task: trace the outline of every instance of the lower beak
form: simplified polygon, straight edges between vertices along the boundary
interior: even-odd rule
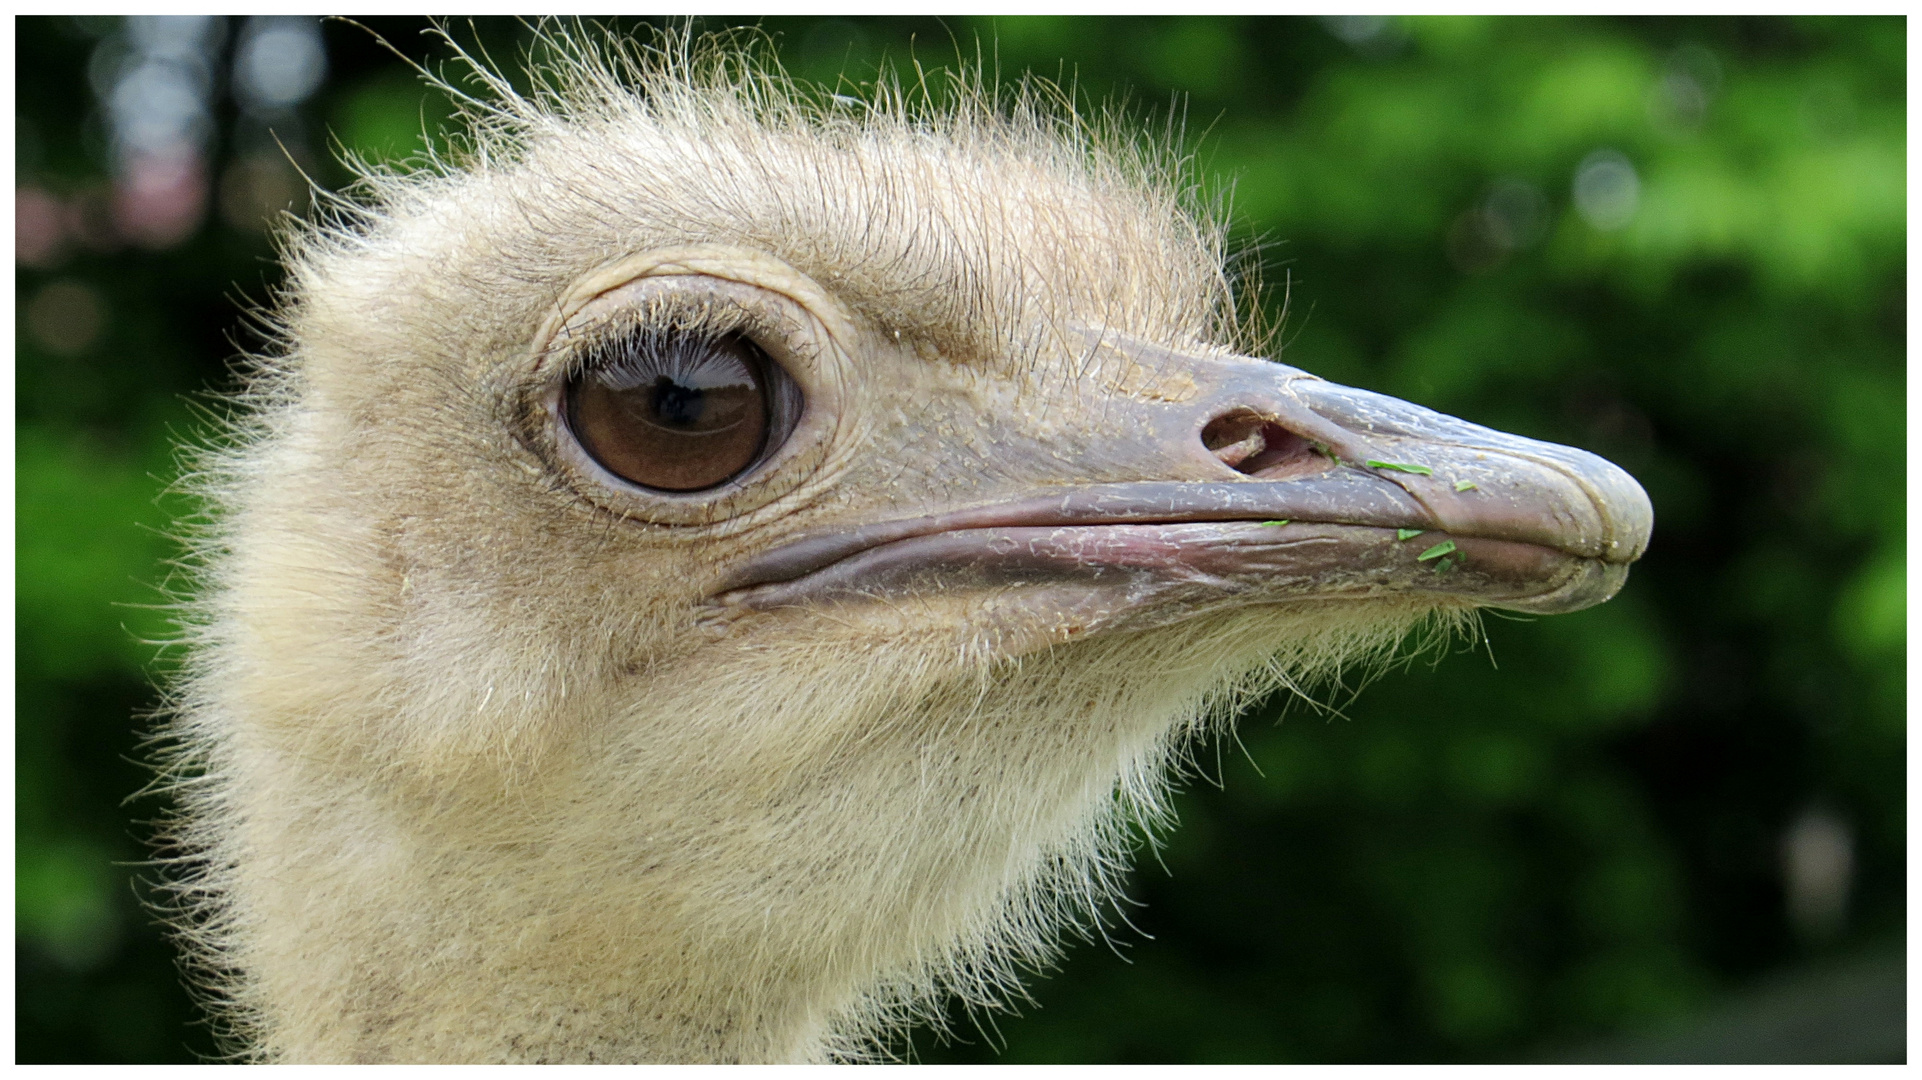
[[[1213,475],[1214,479],[1076,483],[1072,477],[1042,477],[1030,494],[929,514],[880,520],[799,536],[733,569],[714,600],[725,608],[752,610],[1003,586],[1027,589],[1055,613],[1081,612],[1100,624],[1155,625],[1227,605],[1423,593],[1443,602],[1545,613],[1579,610],[1616,593],[1649,540],[1653,510],[1642,488],[1625,471],[1585,451],[1494,431],[1381,394],[1340,386],[1273,362],[1230,357],[1187,359],[1202,389],[1188,401],[1143,403],[1118,426],[1120,451],[1146,475]]]

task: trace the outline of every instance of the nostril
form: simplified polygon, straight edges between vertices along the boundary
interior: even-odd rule
[[[1265,475],[1301,471],[1300,466],[1320,462],[1311,442],[1270,419],[1248,410],[1238,410],[1213,419],[1201,432],[1201,440],[1206,448],[1227,466],[1247,475]]]
[[[1248,412],[1238,412],[1215,418],[1202,430],[1201,437],[1204,446],[1231,468],[1239,468],[1242,462],[1262,452],[1267,447],[1263,429],[1268,424],[1261,416]]]

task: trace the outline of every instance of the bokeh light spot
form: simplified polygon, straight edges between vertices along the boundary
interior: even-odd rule
[[[1611,149],[1599,149],[1586,156],[1576,170],[1573,188],[1575,204],[1582,217],[1598,231],[1614,231],[1625,227],[1634,217],[1640,205],[1641,183],[1635,168],[1623,154]]]
[[[25,322],[29,334],[36,345],[48,352],[60,356],[74,356],[85,352],[100,339],[106,322],[106,302],[97,289],[78,280],[62,279],[45,285],[29,302],[25,311]]]
[[[219,194],[219,206],[223,220],[234,229],[257,232],[270,228],[282,212],[300,213],[306,209],[310,195],[308,186],[292,165],[281,156],[264,153],[232,162],[222,175]]]
[[[244,106],[262,110],[287,109],[305,100],[324,82],[327,72],[326,54],[317,24],[309,18],[276,17],[251,19],[240,40],[234,64],[234,92]]]
[[[1809,941],[1825,941],[1840,932],[1846,920],[1854,872],[1854,834],[1848,822],[1828,807],[1814,806],[1801,813],[1784,832],[1781,849],[1783,883],[1790,922],[1800,936]]]
[[[39,188],[23,187],[16,189],[16,263],[41,269],[56,263],[66,247],[65,207],[58,198]]]

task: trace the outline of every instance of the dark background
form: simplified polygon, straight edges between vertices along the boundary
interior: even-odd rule
[[[1409,665],[1327,712],[1276,702],[1253,713],[1178,801],[1182,824],[1134,873],[1127,919],[1030,984],[1034,1000],[982,1027],[957,1014],[958,1042],[919,1032],[908,1052],[925,1061],[1473,1061],[1557,1058],[1900,1059],[1905,866],[1904,567],[1905,39],[1901,19],[1036,19],[763,19],[793,72],[859,94],[883,58],[940,67],[981,48],[1006,77],[1028,70],[1070,82],[1085,105],[1125,97],[1145,122],[1183,114],[1200,173],[1231,190],[1240,239],[1258,243],[1267,282],[1291,298],[1284,357],[1294,365],[1508,430],[1594,449],[1640,477],[1657,507],[1654,544],[1618,599],[1552,620],[1487,619],[1491,648]],[[419,148],[447,110],[363,28],[219,18],[194,25],[62,17],[17,19],[17,1053],[22,1062],[177,1062],[213,1050],[139,897],[146,799],[136,716],[152,708],[170,516],[192,509],[167,494],[171,454],[251,336],[241,315],[278,277],[265,222],[307,200],[290,158],[326,189],[346,182],[340,150],[395,161]],[[455,27],[512,64],[526,28],[494,19]],[[415,20],[369,20],[409,56],[445,56]]]

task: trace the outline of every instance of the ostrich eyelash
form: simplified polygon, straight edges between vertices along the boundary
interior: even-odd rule
[[[673,295],[655,298],[588,327],[565,332],[554,341],[553,350],[559,354],[556,375],[562,380],[578,378],[588,372],[624,366],[641,353],[696,356],[699,351],[730,337],[743,337],[769,352],[768,345],[788,340],[787,326],[773,314],[726,297],[707,295]]]
[[[679,328],[644,325],[627,334],[616,334],[587,346],[577,353],[579,361],[567,374],[570,379],[596,374],[610,385],[624,389],[663,375],[681,382],[694,377],[715,363],[715,351],[734,333],[719,333],[705,329],[686,331]]]

